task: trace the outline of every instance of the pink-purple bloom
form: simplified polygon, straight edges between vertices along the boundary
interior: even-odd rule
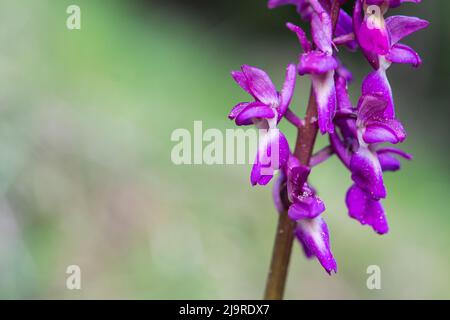
[[[305,255],[309,258],[316,257],[328,273],[337,272],[337,265],[330,248],[329,234],[327,225],[321,215],[325,210],[325,206],[322,200],[317,196],[316,192],[307,182],[311,168],[301,165],[297,158],[291,155],[287,163],[275,184],[273,196],[277,209],[281,212],[287,209],[289,217],[297,223],[295,234],[303,248]],[[281,196],[283,187],[286,190],[290,205],[285,209]]]
[[[427,27],[429,23],[426,21],[415,17],[399,16],[392,16],[387,19],[383,18],[389,7],[397,7],[403,2],[413,2],[417,3],[421,1],[404,1],[361,0],[356,0],[355,8],[353,16],[354,32],[363,52],[372,66],[376,69],[382,68],[387,69],[391,63],[397,63],[410,64],[415,67],[419,67],[422,62],[421,58],[413,49],[406,45],[399,43],[400,40],[417,31]]]
[[[295,5],[302,21],[310,24],[310,37],[298,24],[286,23],[288,29],[295,33],[302,49],[297,65],[288,64],[283,90],[277,91],[270,78],[263,70],[245,65],[238,71],[231,72],[234,80],[253,97],[253,101],[238,103],[228,115],[238,126],[251,125],[267,130],[251,172],[252,185],[266,185],[278,170],[280,176],[274,181],[273,196],[276,208],[280,213],[285,212],[296,224],[295,234],[307,257],[316,257],[328,273],[337,272],[337,265],[332,253],[328,228],[323,218],[326,208],[317,191],[308,181],[312,169],[335,154],[349,172],[352,182],[347,192],[345,201],[350,217],[371,228],[380,235],[389,232],[388,220],[382,202],[387,196],[387,189],[383,177],[384,172],[400,170],[400,159],[412,160],[412,156],[394,146],[401,143],[408,137],[405,128],[396,115],[392,89],[386,72],[393,63],[409,64],[417,68],[423,63],[418,53],[408,46],[399,42],[409,35],[428,26],[429,22],[415,17],[397,16],[385,17],[390,8],[399,7],[403,2],[419,3],[421,0],[354,0],[354,9],[351,16],[341,6],[346,0],[268,0],[268,7],[272,9],[282,5]],[[305,124],[304,120],[297,116],[289,106],[294,92],[297,75],[309,75],[317,108],[317,124],[321,133],[329,136],[330,145],[314,155],[308,165],[303,165],[291,151],[286,138],[278,129],[277,125],[283,118],[300,129]],[[345,46],[353,51],[359,48],[373,68],[361,83],[361,94],[355,105],[348,95],[348,86],[354,77],[338,57],[338,46]],[[279,160],[274,163],[260,160],[274,155]]]
[[[315,98],[317,103],[319,128],[322,134],[334,132],[334,126],[332,121],[336,111],[336,92],[334,82],[334,77],[335,71],[338,66],[338,62],[333,55],[332,28],[332,23],[330,15],[324,8],[319,1],[313,0],[309,2],[312,8],[311,21],[311,25],[313,44],[311,44],[307,38],[306,33],[298,26],[288,22],[287,26],[291,31],[295,32],[299,40],[301,46],[304,52],[300,56],[298,69],[300,75],[310,74],[311,78]]]
[[[229,119],[234,120],[238,126],[252,125],[253,124],[259,129],[267,131],[262,139],[251,174],[251,184],[266,185],[272,179],[274,171],[279,169],[284,166],[288,159],[289,153],[289,145],[284,135],[277,128],[277,124],[283,117],[287,110],[291,100],[295,86],[296,78],[296,66],[291,64],[287,68],[285,82],[281,93],[277,91],[273,83],[265,71],[260,69],[246,65],[242,66],[241,71],[233,71],[232,76],[237,83],[254,98],[254,102],[243,102],[236,105],[231,111],[229,115]],[[273,150],[278,153],[275,157],[272,153]],[[262,173],[263,166],[266,170]],[[279,161],[269,161],[275,159]]]

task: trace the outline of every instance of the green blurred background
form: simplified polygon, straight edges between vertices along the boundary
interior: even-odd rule
[[[285,65],[297,59],[299,48],[297,40],[283,25],[286,20],[298,22],[294,7],[286,7],[270,11],[263,0],[227,1],[116,1],[112,0],[30,1],[2,0],[0,6],[0,298],[22,298],[255,299],[262,298],[271,253],[277,217],[271,199],[271,187],[251,188],[249,181],[250,166],[174,166],[170,159],[172,130],[179,128],[192,129],[194,120],[203,120],[203,128],[234,128],[225,116],[235,103],[249,99],[231,79],[228,72],[245,63],[265,68],[278,86],[282,84]],[[338,275],[328,276],[315,260],[306,261],[297,243],[294,248],[286,296],[290,299],[380,299],[450,298],[450,214],[447,202],[449,193],[448,142],[450,51],[450,1],[434,0],[417,5],[405,5],[391,13],[420,16],[431,21],[432,26],[405,41],[421,53],[425,64],[418,70],[396,64],[389,71],[399,116],[410,135],[403,148],[415,155],[414,161],[404,164],[402,172],[385,175],[389,196],[385,203],[391,229],[388,235],[381,237],[347,217],[344,196],[350,182],[349,174],[335,158],[314,171],[311,178],[327,206],[325,217],[329,225],[333,251],[339,266]],[[360,53],[350,54],[342,50],[343,60],[356,73],[351,96],[356,102],[360,81],[370,69]],[[82,290],[66,290],[66,267],[75,264],[82,269]],[[66,29],[66,9],[71,3],[81,6],[81,31]],[[382,290],[369,291],[366,286],[368,265],[380,265],[382,274]],[[308,78],[300,78],[294,101],[295,110],[303,111],[310,85]],[[291,144],[296,133],[287,128]]]

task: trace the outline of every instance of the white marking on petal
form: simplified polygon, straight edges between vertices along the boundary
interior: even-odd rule
[[[328,251],[324,240],[322,226],[322,218],[320,217],[316,217],[318,218],[307,220],[301,220],[299,223],[304,230],[306,234],[308,234],[313,240],[318,250],[323,254],[327,254]]]
[[[314,75],[313,74],[312,79],[314,83],[314,87],[316,92],[317,102],[320,108],[328,105],[330,94],[331,96],[332,89],[334,85],[334,70],[332,70],[323,75]]]

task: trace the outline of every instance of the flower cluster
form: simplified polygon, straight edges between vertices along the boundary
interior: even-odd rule
[[[420,2],[420,0],[354,0],[353,14],[349,15],[342,7],[346,0],[268,0],[269,9],[288,4],[295,5],[302,21],[310,24],[311,37],[298,25],[287,22],[287,28],[296,34],[302,49],[298,64],[288,64],[284,85],[281,91],[277,91],[267,73],[260,69],[245,65],[238,71],[231,72],[234,79],[255,101],[238,103],[228,115],[238,126],[253,125],[266,131],[259,148],[251,174],[251,184],[267,185],[276,172],[280,172],[273,189],[275,205],[280,213],[288,211],[288,216],[298,224],[295,233],[307,257],[316,257],[328,273],[338,270],[330,248],[328,228],[322,216],[325,211],[325,205],[307,180],[312,168],[335,154],[350,172],[353,184],[347,192],[346,201],[349,215],[364,225],[370,225],[378,234],[386,234],[389,229],[384,209],[380,201],[388,195],[383,180],[383,172],[400,170],[400,158],[411,160],[411,155],[386,144],[396,145],[406,140],[406,133],[402,124],[396,117],[392,92],[387,75],[388,68],[394,63],[409,64],[417,68],[422,62],[418,54],[411,48],[398,42],[407,36],[428,26],[428,22],[415,17],[399,16],[385,17],[389,9],[400,6],[404,2]],[[307,164],[303,163],[292,153],[286,138],[276,127],[283,118],[300,129],[305,125],[305,121],[297,116],[289,107],[294,92],[297,75],[308,75],[311,80],[313,97],[317,108],[317,126],[321,134],[329,136],[330,146],[315,154]],[[348,86],[353,76],[338,57],[339,45],[355,51],[359,48],[373,69],[362,82],[361,95],[356,105],[352,104],[348,92]]]

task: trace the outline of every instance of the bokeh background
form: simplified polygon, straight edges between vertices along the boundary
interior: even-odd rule
[[[250,166],[174,166],[170,160],[172,130],[179,128],[193,129],[193,120],[203,120],[203,128],[234,128],[225,116],[234,104],[248,98],[231,79],[228,72],[245,63],[265,68],[278,86],[282,83],[285,66],[297,59],[299,48],[297,40],[284,26],[284,21],[300,22],[292,6],[269,11],[264,0],[218,1],[136,1],[93,0],[27,1],[2,0],[0,6],[0,298],[37,298],[238,299],[262,297],[272,249],[277,217],[271,199],[271,188],[251,188],[249,181]],[[290,299],[389,299],[450,298],[450,238],[448,125],[450,94],[449,84],[450,76],[450,2],[446,0],[428,0],[419,5],[406,4],[390,13],[420,16],[431,21],[431,26],[405,41],[421,53],[425,64],[418,70],[396,64],[389,70],[398,112],[410,135],[403,148],[416,156],[413,162],[405,163],[402,171],[385,175],[389,196],[385,203],[391,229],[388,235],[381,237],[347,217],[344,199],[350,180],[348,173],[335,158],[314,171],[311,178],[327,206],[326,219],[330,228],[332,247],[339,266],[338,275],[328,276],[315,260],[306,261],[297,243],[294,248],[286,295]],[[356,101],[361,80],[370,69],[360,53],[352,54],[343,51],[344,62],[356,73],[351,96]],[[66,267],[75,264],[82,269],[82,290],[66,290]],[[66,9],[71,3],[81,6],[81,31],[69,31],[66,27]],[[368,265],[379,265],[382,272],[382,290],[369,291],[366,286]],[[299,80],[294,102],[295,109],[304,111],[310,84],[306,77]],[[287,128],[292,144],[296,133]]]

